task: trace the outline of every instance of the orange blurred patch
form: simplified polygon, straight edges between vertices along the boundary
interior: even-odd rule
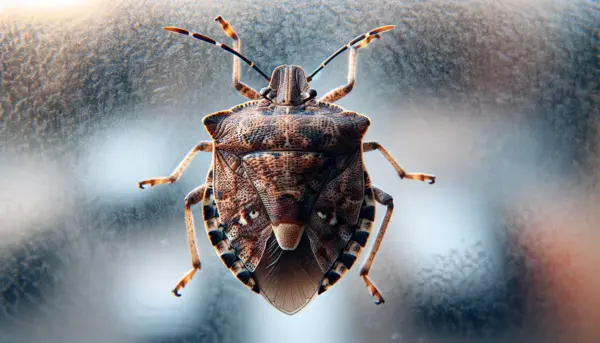
[[[594,226],[596,214],[592,212],[590,221],[588,206],[574,206],[577,207],[547,214],[541,219],[521,221],[517,226],[516,242],[520,249],[527,264],[526,283],[528,287],[526,300],[534,307],[535,316],[544,316],[543,323],[551,325],[550,329],[556,329],[569,342],[597,342],[600,335],[600,293],[597,288],[600,284],[600,236]]]

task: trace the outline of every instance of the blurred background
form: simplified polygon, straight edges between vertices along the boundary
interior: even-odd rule
[[[599,67],[600,5],[590,0],[295,1],[97,0],[0,1],[0,342],[314,342],[596,342],[600,334],[600,158]],[[280,313],[242,285],[223,266],[198,225],[198,242],[203,269],[176,299],[169,291],[190,266],[183,212],[184,195],[205,180],[211,154],[200,154],[177,183],[140,191],[135,182],[151,177],[168,175],[194,144],[208,138],[201,121],[205,115],[246,101],[231,86],[232,56],[209,45],[161,30],[166,25],[179,26],[229,42],[214,19],[219,14],[229,21],[243,40],[244,52],[268,73],[280,64],[299,64],[309,72],[350,39],[375,27],[392,23],[397,28],[359,53],[356,88],[338,105],[370,116],[373,121],[366,140],[377,140],[390,151],[407,171],[437,174],[436,185],[400,180],[378,152],[364,156],[373,182],[395,197],[396,211],[371,273],[387,302],[377,307],[354,267],[339,284],[292,317]],[[343,54],[322,71],[312,84],[321,94],[345,82],[348,56]],[[259,90],[265,84],[258,74],[243,66],[243,81]],[[380,207],[374,228],[378,228],[385,209]]]

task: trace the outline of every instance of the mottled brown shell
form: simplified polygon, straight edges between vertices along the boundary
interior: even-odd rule
[[[301,309],[317,294],[325,290],[332,283],[332,271],[341,277],[340,269],[350,268],[360,250],[352,244],[359,240],[363,247],[366,236],[357,237],[357,231],[373,220],[374,208],[371,200],[365,198],[365,194],[371,194],[362,159],[362,140],[370,122],[366,116],[353,112],[345,111],[339,106],[311,101],[306,106],[283,109],[266,101],[253,101],[204,117],[204,123],[215,144],[211,176],[207,182],[216,206],[214,211],[205,211],[205,221],[218,217],[218,222],[227,240],[266,299],[283,312],[291,314]]]

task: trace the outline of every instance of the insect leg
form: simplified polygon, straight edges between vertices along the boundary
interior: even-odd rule
[[[138,187],[143,190],[145,185],[153,186],[166,183],[173,183],[177,181],[177,180],[188,165],[198,152],[213,152],[213,143],[208,141],[202,141],[191,150],[171,174],[170,176],[166,177],[161,177],[153,178],[138,182]]]
[[[195,274],[201,267],[201,265],[195,241],[195,232],[193,216],[191,211],[191,207],[202,201],[206,188],[206,184],[203,184],[192,191],[185,197],[185,210],[186,224],[188,240],[192,261],[192,269],[185,274],[178,282],[174,289],[172,291],[176,297],[180,297],[179,290],[186,286],[187,283],[192,279]]]
[[[353,47],[350,47],[349,60],[347,82],[347,84],[334,89],[329,92],[318,100],[321,102],[325,102],[332,103],[339,100],[349,94],[352,89],[353,89],[355,82],[356,66],[357,48]]]
[[[350,50],[349,55],[348,73],[347,80],[347,84],[334,89],[319,99],[319,101],[324,102],[332,103],[341,99],[350,93],[354,86],[355,82],[356,68],[357,50],[365,47],[375,39],[380,39],[379,33],[384,32],[393,28],[393,26],[388,26],[373,30],[373,33],[369,33],[362,36],[361,40],[356,42],[356,39],[350,42],[346,47]]]
[[[363,152],[367,152],[377,150],[379,150],[387,160],[394,167],[398,174],[401,179],[409,179],[423,181],[427,181],[431,184],[435,183],[436,179],[436,176],[428,174],[416,173],[406,173],[399,165],[391,154],[382,146],[376,142],[363,142]]]
[[[254,100],[259,99],[260,97],[259,93],[252,88],[248,86],[240,81],[241,75],[240,60],[234,56],[233,61],[233,84],[235,89],[243,96],[249,99]],[[234,43],[233,47],[235,51],[241,53],[242,48],[240,39],[230,24],[220,16],[217,16],[214,20],[219,22],[224,32],[232,39]]]
[[[376,299],[375,304],[381,304],[385,302],[379,291],[372,281],[368,278],[369,271],[381,244],[388,225],[390,221],[393,210],[393,198],[388,194],[382,190],[372,185],[375,200],[379,203],[388,206],[381,226],[368,257],[360,271],[360,275],[371,293]]]

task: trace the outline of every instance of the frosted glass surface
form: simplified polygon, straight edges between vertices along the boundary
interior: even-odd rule
[[[70,1],[11,1],[0,3],[0,342],[324,342],[595,342],[600,335],[600,159],[599,67],[600,9],[596,0],[353,1],[226,1],[76,0]],[[162,30],[163,25],[179,26],[231,43],[213,19],[219,14],[229,21],[243,40],[244,53],[268,73],[281,64],[298,64],[309,72],[350,39],[375,27],[392,23],[396,28],[359,52],[356,85],[352,93],[337,104],[372,117],[366,140],[376,140],[391,152],[407,171],[437,174],[438,182],[433,186],[401,179],[377,151],[364,156],[373,183],[395,197],[395,213],[370,275],[387,301],[377,307],[358,274],[359,263],[336,285],[295,316],[284,316],[242,285],[227,271],[210,245],[201,225],[201,209],[194,209],[202,268],[178,300],[169,291],[190,266],[183,210],[184,195],[205,181],[211,154],[199,154],[177,183],[139,191],[136,181],[169,174],[195,143],[209,138],[201,123],[204,116],[245,101],[231,86],[232,56],[205,43]],[[345,82],[348,57],[345,53],[326,67],[311,84],[321,95]],[[256,89],[266,86],[261,76],[243,65],[242,80]],[[385,208],[379,206],[374,231],[379,227]]]

